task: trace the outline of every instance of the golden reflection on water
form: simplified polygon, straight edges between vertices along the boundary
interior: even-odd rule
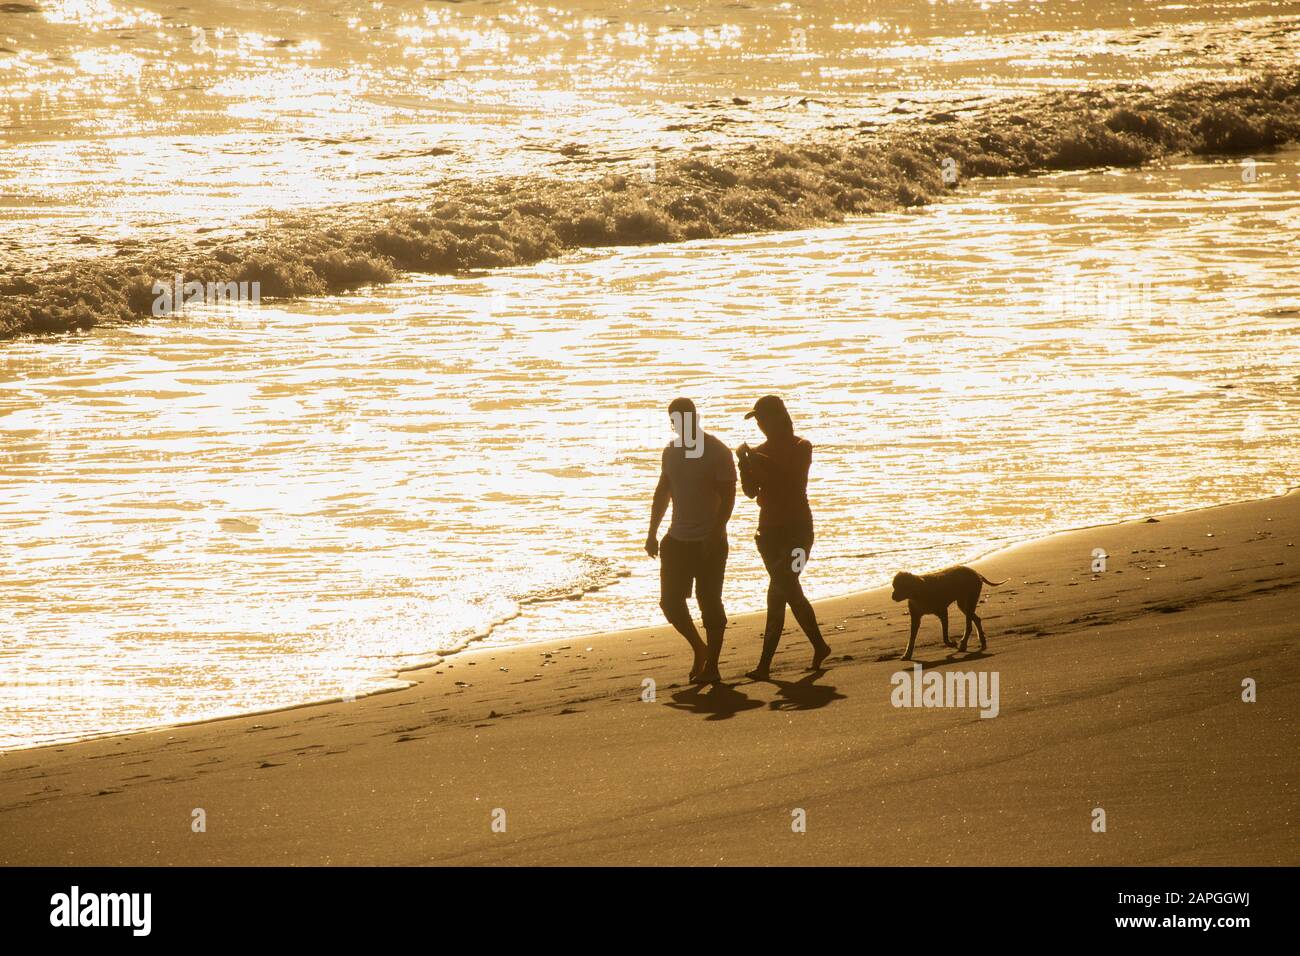
[[[359,692],[384,683],[393,668],[451,649],[498,623],[492,641],[518,641],[657,621],[654,564],[637,558],[669,396],[693,394],[708,428],[733,445],[757,437],[741,415],[758,393],[781,392],[816,448],[811,493],[820,529],[806,584],[815,598],[879,583],[900,567],[937,567],[1013,536],[1273,492],[1295,481],[1300,285],[1277,238],[1299,229],[1300,150],[1261,165],[1259,181],[1243,189],[1236,166],[1214,164],[988,183],[921,213],[883,216],[807,232],[594,252],[529,267],[456,277],[428,277],[348,298],[219,309],[73,338],[11,342],[0,354],[0,483],[12,492],[0,505],[0,661],[23,682],[0,706],[0,730],[9,744]],[[727,601],[733,613],[761,605],[764,575],[750,544],[755,509],[742,501],[735,520]]]
[[[905,0],[884,7],[837,0],[771,6],[700,2],[633,11],[610,0],[579,0],[561,5],[397,2],[378,4],[325,0],[308,7],[227,0],[194,8],[149,0],[58,0],[32,14],[0,14],[0,264],[100,254],[116,234],[151,230],[160,236],[238,220],[263,210],[421,193],[444,178],[501,174],[596,175],[644,160],[650,150],[710,150],[891,121],[932,102],[958,109],[995,97],[1065,85],[1236,75],[1294,62],[1300,51],[1300,4],[1242,0],[1213,7],[1153,7],[1141,2],[945,3]],[[170,187],[185,194],[182,203],[159,200]]]
[[[1293,478],[1297,288],[1272,237],[1297,230],[1292,188],[1221,189],[1221,167],[1129,174],[989,187],[947,207],[811,232],[595,254],[482,276],[432,278],[351,299],[211,311],[75,339],[0,345],[0,479],[13,493],[0,503],[0,659],[9,678],[0,713],[0,746],[359,692],[392,679],[385,674],[489,630],[503,642],[657,621],[651,566],[635,562],[666,395],[694,393],[711,427],[732,444],[751,438],[739,416],[757,392],[784,391],[816,446],[815,506],[823,527],[808,582],[817,596],[875,583],[901,565],[932,566],[1009,535],[1275,490]],[[653,149],[710,151],[889,121],[933,102],[952,109],[1055,86],[1233,75],[1296,61],[1300,4],[988,3],[689,3],[632,12],[611,0],[565,3],[204,3],[200,9],[149,0],[44,0],[38,13],[0,15],[0,267],[112,254],[115,243],[256,226],[272,210],[426,192],[444,178],[520,173],[586,177],[645,161]],[[732,610],[757,606],[762,572],[747,543],[754,518],[743,506],[733,533]],[[1149,276],[1160,295],[1134,309],[1092,292],[1131,288],[1134,272]],[[1272,172],[1296,177],[1294,153]]]

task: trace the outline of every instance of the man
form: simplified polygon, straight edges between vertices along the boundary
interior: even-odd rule
[[[669,623],[686,638],[696,656],[688,679],[697,685],[719,682],[718,664],[727,620],[722,598],[728,547],[726,527],[735,503],[737,475],[733,455],[724,443],[702,431],[693,401],[677,397],[667,409],[677,437],[663,449],[660,479],[655,490],[645,551],[660,560],[661,609]],[[687,602],[694,588],[708,642],[702,641],[693,621]],[[671,501],[673,518],[662,541],[657,540],[658,529]]]

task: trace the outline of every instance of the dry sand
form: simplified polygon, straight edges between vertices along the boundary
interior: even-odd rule
[[[1299,714],[1300,494],[1061,534],[972,562],[1004,587],[986,591],[982,612],[991,643],[986,654],[949,655],[928,618],[915,655],[927,668],[998,671],[1001,713],[984,720],[973,710],[893,708],[890,681],[906,638],[906,611],[880,589],[817,604],[835,654],[820,677],[802,672],[808,649],[801,635],[787,632],[772,683],[736,682],[705,691],[683,686],[688,650],[666,627],[458,656],[449,663],[411,674],[416,687],[376,697],[0,755],[0,863],[13,864],[1299,864],[1300,768],[1295,720]],[[723,672],[737,679],[757,658],[760,621],[750,615],[733,621]],[[1105,573],[1090,573],[1096,547],[1110,554]],[[1093,808],[1105,809],[1107,832],[1092,832]],[[1257,681],[1258,702],[1241,700],[1245,678]],[[206,833],[191,832],[193,809],[206,812]],[[658,683],[655,702],[640,699],[647,677]],[[791,831],[796,808],[806,812],[806,833]],[[492,832],[496,808],[505,810],[506,832]]]

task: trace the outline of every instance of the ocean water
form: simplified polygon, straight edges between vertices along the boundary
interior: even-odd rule
[[[567,177],[652,169],[656,156],[717,151],[913,116],[926,107],[963,110],[1012,95],[1129,82],[1163,86],[1205,78],[1241,78],[1300,60],[1300,1],[1250,0],[1158,4],[1140,0],[811,0],[785,3],[703,0],[632,6],[613,0],[562,0],[550,4],[425,0],[209,0],[192,6],[146,0],[29,0],[34,13],[0,12],[0,255],[14,265],[110,254],[118,243],[169,242],[179,233],[218,232],[303,207],[430,194],[443,181],[522,173]]]
[[[732,445],[759,437],[741,415],[760,393],[780,392],[815,449],[811,493],[819,534],[805,582],[815,598],[883,583],[898,568],[931,568],[1045,531],[1277,492],[1294,483],[1300,386],[1300,280],[1291,262],[1299,221],[1300,149],[1239,161],[1184,160],[1148,168],[967,183],[944,204],[811,230],[585,252],[531,266],[456,276],[421,276],[349,296],[191,310],[169,319],[0,345],[0,746],[11,747],[361,693],[401,683],[399,670],[469,646],[568,637],[658,621],[656,565],[640,552],[670,397],[692,394],[707,428]],[[933,102],[959,104],[1062,86],[1236,76],[1294,57],[1296,4],[677,4],[630,17],[613,4],[319,4],[310,9],[253,2],[183,7],[66,0],[0,16],[0,108],[10,110],[0,149],[0,256],[16,262],[105,255],[121,239],[202,230],[315,204],[434,192],[439,181],[522,169],[569,177],[647,161],[659,149],[732,148]],[[761,607],[764,575],[751,543],[757,509],[742,500],[732,526],[731,611]]]

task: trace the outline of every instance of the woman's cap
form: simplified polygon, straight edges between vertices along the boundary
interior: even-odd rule
[[[757,400],[752,410],[745,415],[745,419],[760,417],[767,419],[777,415],[788,415],[787,410],[781,398],[775,395],[766,395]]]

